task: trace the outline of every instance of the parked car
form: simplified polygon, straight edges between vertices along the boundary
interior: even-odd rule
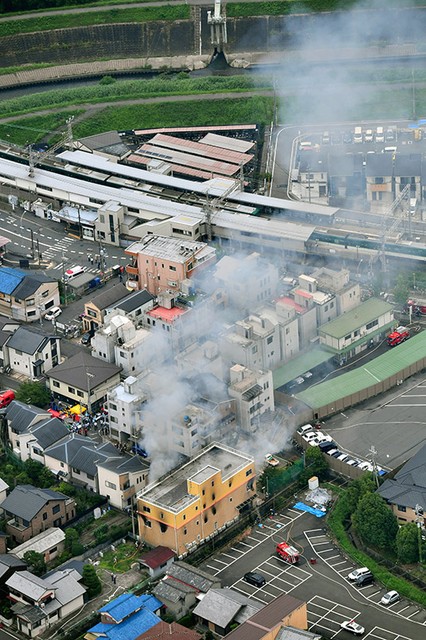
[[[346,454],[342,453],[341,455],[337,456],[337,459],[342,462],[346,462],[349,458],[350,457]]]
[[[61,308],[57,306],[55,306],[48,310],[48,311],[44,316],[46,320],[52,320],[52,321],[58,317],[62,312]]]
[[[355,585],[359,587],[360,587],[366,586],[373,583],[374,582],[374,578],[373,573],[369,572],[359,576],[358,577],[355,581]]]
[[[7,407],[15,398],[15,394],[13,390],[2,390],[4,391],[0,391],[0,407],[1,409]]]
[[[327,455],[332,456],[337,452],[342,453],[336,448],[332,448],[326,451],[326,453]]]
[[[306,424],[298,428],[297,432],[298,434],[303,436],[305,433],[313,431],[313,426],[310,424]]]
[[[148,457],[148,453],[138,444],[134,444],[131,449],[132,452],[136,454],[142,456],[140,457],[146,458]]]
[[[266,584],[266,580],[264,576],[261,574],[253,572],[246,572],[248,573],[244,574],[243,579],[250,584],[257,587],[261,587]]]
[[[94,333],[93,331],[89,331],[85,333],[84,333],[81,338],[81,344],[86,345],[90,345],[91,340],[93,337]]]
[[[358,568],[353,571],[347,576],[348,580],[353,581],[355,581],[358,577],[367,573],[371,573],[367,567],[360,567],[362,568]]]
[[[342,456],[342,452],[341,451],[337,449],[335,452],[331,453],[331,456],[335,458],[338,458],[341,454]]]
[[[74,267],[69,269],[65,271],[64,278],[66,282],[80,275],[85,272],[85,268],[81,266],[76,266]]]
[[[382,605],[388,606],[400,600],[400,596],[398,592],[394,590],[392,590],[383,595],[383,596],[380,601]]]
[[[319,447],[322,452],[326,453],[331,450],[334,449],[335,451],[336,447],[336,443],[333,441],[323,441],[319,443]]]
[[[340,628],[359,636],[363,635],[365,633],[365,629],[359,624],[353,620],[349,620],[351,621],[344,621],[340,624]]]

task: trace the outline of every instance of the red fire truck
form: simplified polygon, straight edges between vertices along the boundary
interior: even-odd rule
[[[402,343],[410,337],[410,332],[408,328],[401,326],[399,326],[391,333],[387,337],[387,344],[392,347]]]
[[[411,308],[412,313],[417,316],[424,315],[426,315],[426,300],[424,299],[409,299],[407,302],[407,307],[408,311]]]
[[[299,560],[299,554],[298,550],[294,547],[285,542],[280,542],[282,543],[277,544],[276,551],[277,555],[282,559],[288,563],[293,564],[297,564]]]

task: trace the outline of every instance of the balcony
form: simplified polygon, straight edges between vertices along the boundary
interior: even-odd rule
[[[136,276],[139,274],[138,267],[133,265],[129,265],[131,264],[127,265],[126,264],[125,270],[126,268],[126,273],[129,275]]]
[[[25,525],[17,521],[13,518],[11,520],[7,521],[7,526],[11,527],[21,532],[27,530],[29,527],[29,525]]]
[[[133,497],[136,493],[135,487],[133,486],[130,487],[126,489],[122,489],[122,496],[123,500],[127,501],[128,499]]]

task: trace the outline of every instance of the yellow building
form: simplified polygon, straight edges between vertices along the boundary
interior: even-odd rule
[[[138,524],[140,538],[151,546],[165,546],[173,550],[179,556],[193,549],[221,531],[226,525],[238,519],[241,512],[249,508],[255,495],[256,481],[254,461],[252,457],[218,443],[212,443],[196,457],[156,483],[149,485],[137,494]]]

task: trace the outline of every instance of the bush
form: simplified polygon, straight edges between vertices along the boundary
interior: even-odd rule
[[[83,565],[83,574],[82,583],[86,586],[88,598],[90,599],[98,595],[102,592],[102,585],[97,575],[95,567],[89,564]]]

